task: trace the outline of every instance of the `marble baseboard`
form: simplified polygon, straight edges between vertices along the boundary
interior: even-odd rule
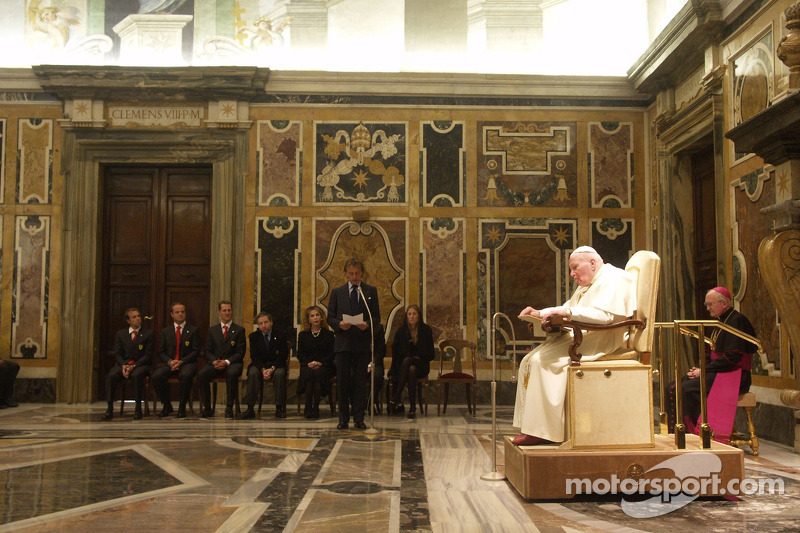
[[[752,410],[752,416],[757,436],[762,439],[792,447],[795,445],[794,427],[796,422],[793,408],[763,403],[759,403]],[[740,434],[747,434],[747,422],[745,413],[743,408],[739,408],[736,415],[735,428]]]
[[[55,403],[56,380],[53,378],[16,378],[14,386],[14,397],[17,402],[24,403]]]

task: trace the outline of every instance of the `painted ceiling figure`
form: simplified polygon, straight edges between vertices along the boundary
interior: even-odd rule
[[[185,0],[139,0],[139,14],[170,14],[172,13],[185,3]]]
[[[64,48],[70,36],[69,27],[75,25],[79,24],[79,13],[76,7],[40,7],[40,1],[32,1],[29,6],[29,18],[32,22],[33,29],[37,34],[37,39],[40,39],[40,43],[53,48]]]

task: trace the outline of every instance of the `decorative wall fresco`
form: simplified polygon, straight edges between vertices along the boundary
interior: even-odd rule
[[[466,218],[420,218],[420,268],[422,280],[419,297],[427,323],[434,329],[434,342],[445,338],[452,339],[465,339],[466,329],[466,261],[465,230]],[[412,292],[409,297],[413,304],[415,296]]]
[[[15,217],[15,244],[13,272],[11,333],[12,358],[39,359],[46,359],[47,347],[50,250],[50,216],[32,215]]]
[[[486,270],[486,287],[478,292],[478,317],[479,337],[487,339],[486,325],[495,312],[502,312],[512,318],[518,347],[530,347],[530,335],[524,323],[514,319],[527,305],[539,309],[561,304],[569,298],[571,291],[568,262],[569,254],[576,246],[577,219],[485,219],[479,221],[479,261]],[[497,351],[498,358],[502,355],[505,347],[499,347]],[[511,346],[511,338],[507,336],[504,343]],[[489,354],[488,347],[484,346],[484,353]]]
[[[588,124],[589,164],[589,172],[591,196],[590,207],[632,207],[633,201],[633,170],[634,166],[633,155],[633,129],[631,123],[608,122],[597,122]]]
[[[576,123],[572,122],[478,122],[478,206],[494,206],[575,207],[577,199]]]
[[[408,224],[408,219],[381,219],[359,222],[350,220],[316,219],[314,223],[314,257],[317,303],[327,308],[332,289],[345,283],[344,264],[349,257],[357,257],[365,266],[364,281],[378,289],[382,323],[386,326],[387,339],[401,321],[406,299],[406,272],[408,267],[406,263]]]
[[[258,150],[257,205],[289,205],[294,206],[300,204],[300,178],[302,171],[302,122],[286,120],[273,120],[271,121],[258,121],[257,130],[257,140]]]
[[[19,127],[18,136],[17,182],[16,189],[17,202],[21,204],[47,204],[51,203],[52,186],[53,121],[48,119],[20,119],[18,123]]]
[[[420,165],[422,193],[420,199],[420,206],[444,206],[455,207],[463,205],[466,181],[465,170],[466,166],[465,137],[466,127],[464,122],[448,121],[430,121],[420,123],[421,135],[421,160]]]
[[[774,96],[774,79],[773,34],[771,30],[765,33],[760,39],[739,54],[734,61],[734,72],[732,101],[732,126],[739,125],[759,112],[769,106]],[[738,153],[734,156],[739,159],[748,154]]]
[[[407,123],[339,122],[314,122],[315,150],[316,202],[323,203],[357,204],[362,203],[385,203],[406,204],[406,190],[407,164],[406,159]]]
[[[253,317],[262,311],[271,312],[273,316],[275,327],[279,330],[290,332],[289,339],[293,337],[291,332],[300,322],[301,311],[307,306],[298,301],[300,293],[300,270],[301,222],[300,218],[276,217],[257,217],[256,222],[256,230],[257,242],[255,252],[255,291]]]

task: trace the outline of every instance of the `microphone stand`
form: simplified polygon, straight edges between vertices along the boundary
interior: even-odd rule
[[[365,433],[374,434],[378,433],[374,425],[374,388],[375,374],[374,347],[374,336],[373,321],[369,305],[359,284],[357,288],[358,293],[363,301],[369,317],[370,333],[370,353],[371,357],[370,378],[370,393],[368,402],[368,406],[370,415],[370,428],[365,431]]]

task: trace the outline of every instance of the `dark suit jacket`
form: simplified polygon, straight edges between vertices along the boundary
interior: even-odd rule
[[[328,307],[328,323],[335,332],[334,353],[350,351],[355,352],[370,352],[370,327],[363,331],[353,325],[347,330],[341,330],[339,326],[343,314],[356,315],[363,312],[365,322],[369,323],[370,317],[363,300],[359,298],[359,303],[355,310],[351,308],[349,289],[347,283],[332,291]],[[361,281],[361,288],[370,310],[373,323],[378,325],[381,321],[377,289]]]
[[[273,328],[270,332],[270,341],[269,348],[267,349],[262,332],[257,330],[249,334],[251,365],[261,370],[274,366],[277,368],[285,368],[289,352],[286,336],[277,331]]]
[[[210,363],[217,359],[229,360],[231,364],[243,362],[246,351],[246,340],[244,328],[238,324],[232,323],[228,332],[227,339],[223,339],[222,325],[217,323],[210,327],[208,332],[205,350],[205,354],[206,360]]]
[[[115,339],[114,355],[116,362],[120,365],[128,364],[132,361],[137,365],[153,365],[154,344],[155,340],[153,331],[140,328],[136,342],[132,342],[128,327],[119,330],[116,334]]]
[[[186,323],[182,329],[181,334],[181,344],[179,354],[179,359],[185,363],[196,363],[201,349],[201,343],[198,329],[190,324]],[[175,351],[175,328],[174,323],[162,330],[160,347],[159,352],[159,359],[165,364],[174,359]]]

